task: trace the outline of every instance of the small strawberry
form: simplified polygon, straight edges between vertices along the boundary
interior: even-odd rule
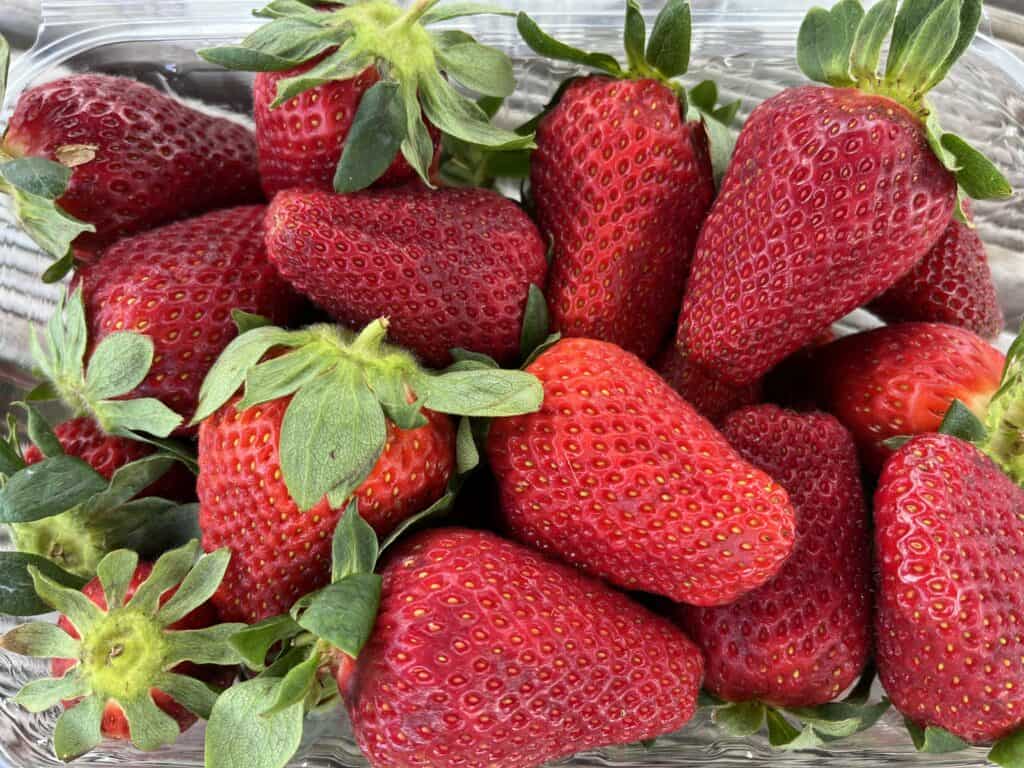
[[[94,74],[75,74],[31,88],[19,97],[0,146],[0,191],[11,194],[16,212],[29,234],[50,254],[61,260],[48,271],[46,279],[57,279],[71,267],[71,242],[82,256],[127,236],[179,219],[221,207],[256,202],[260,199],[255,143],[251,132],[234,121],[201,113],[145,84],[128,79]]]
[[[926,256],[891,288],[870,304],[869,309],[888,322],[913,321],[930,321],[947,323],[967,329],[985,338],[993,338],[1004,328],[1005,320],[999,302],[984,246],[976,230],[967,224],[953,220]]]
[[[35,623],[16,627],[0,638],[0,648],[25,655],[52,659],[53,679],[37,680],[26,685],[13,700],[32,712],[44,711],[62,702],[65,708],[53,731],[53,747],[58,759],[69,761],[89,751],[104,738],[129,739],[139,749],[149,751],[174,742],[198,717],[208,717],[218,693],[212,687],[230,684],[235,671],[223,667],[239,663],[238,655],[225,641],[240,625],[215,624],[218,616],[208,601],[229,561],[225,550],[195,560],[200,547],[194,542],[164,555],[155,564],[141,563],[131,550],[114,551],[99,564],[99,576],[79,591],[55,581],[34,565],[27,568],[37,593],[54,609],[62,613],[58,625]]]
[[[712,608],[680,607],[683,625],[704,652],[707,663],[705,689],[728,701],[757,700],[780,707],[812,707],[835,699],[860,675],[869,655],[871,613],[870,544],[856,448],[850,434],[832,417],[821,413],[801,414],[767,405],[742,409],[727,417],[722,432],[741,456],[776,479],[788,491],[797,515],[797,543],[792,555],[773,579],[730,605]]]
[[[480,44],[463,31],[433,31],[429,26],[458,17],[491,12],[481,6],[434,8],[438,0],[419,0],[405,9],[390,0],[317,6],[274,3],[256,14],[272,20],[236,45],[199,51],[203,58],[232,69],[259,72],[254,89],[256,121],[264,188],[269,195],[296,185],[348,193],[363,189],[380,180],[385,184],[402,183],[417,174],[429,187],[439,133],[476,145],[500,149],[531,148],[533,135],[521,135],[496,128],[475,101],[454,88],[449,79],[482,96],[504,98],[515,89],[511,60],[502,52]]]
[[[481,363],[438,374],[421,369],[407,352],[383,343],[387,323],[377,320],[357,335],[340,327],[320,325],[292,332],[268,326],[244,333],[229,345],[204,382],[196,422],[201,421],[199,460],[200,523],[206,548],[228,546],[235,555],[230,570],[214,601],[226,616],[255,622],[288,610],[303,595],[328,583],[330,576],[330,535],[351,498],[357,499],[374,528],[383,535],[440,499],[452,474],[456,461],[454,428],[445,414],[484,417],[524,413],[538,408],[543,391],[534,377],[520,371],[500,371]],[[244,382],[244,398],[231,399]]]
[[[741,459],[717,431],[637,357],[609,343],[584,339],[561,339],[526,368],[544,384],[544,401],[540,411],[529,415],[495,420],[490,429],[486,451],[501,490],[503,521],[515,538],[559,557],[626,589],[650,591],[694,605],[723,605],[766,582],[777,572],[794,547],[795,515],[784,490],[769,477]]]
[[[660,14],[644,54],[645,32],[643,17],[636,2],[627,5],[625,46],[630,66],[624,71],[612,57],[575,50],[548,37],[530,18],[520,13],[519,28],[524,40],[540,55],[593,66],[605,74],[575,78],[560,91],[557,103],[540,119],[530,173],[531,193],[539,224],[553,244],[553,263],[548,298],[554,329],[566,334],[610,341],[646,359],[656,355],[677,316],[698,233],[716,192],[707,135],[699,118],[688,119],[685,91],[671,79],[686,72],[689,61],[690,13],[688,3],[671,0]]]
[[[885,443],[889,438],[937,431],[954,400],[959,400],[978,416],[983,418],[990,400],[999,386],[1004,357],[998,350],[968,330],[938,323],[903,323],[856,334],[832,342],[814,353],[812,366],[821,405],[836,416],[852,433],[858,445],[865,468],[876,474],[892,451]]]
[[[996,168],[960,137],[942,131],[925,97],[968,46],[980,19],[980,5],[972,0],[957,0],[925,6],[908,0],[896,14],[896,0],[877,3],[865,14],[857,0],[843,0],[830,12],[817,7],[808,13],[798,37],[798,63],[809,77],[829,85],[789,88],[755,108],[740,134],[731,163],[700,236],[680,318],[680,334],[694,360],[737,386],[754,381],[790,354],[807,344],[831,323],[885,291],[929,252],[951,221],[959,191],[976,199],[1007,198],[1012,190]],[[890,28],[892,32],[885,75],[877,75],[881,47]]]
[[[1024,491],[1001,472],[999,467],[970,444],[950,435],[920,435],[907,443],[886,463],[875,498],[876,558],[880,574],[876,625],[878,666],[881,680],[894,705],[918,728],[940,727],[971,743],[989,742],[1017,732],[1024,723],[1024,664],[1024,639],[1019,628],[1024,616],[1024,582],[1019,560],[1024,547]]]
[[[450,350],[457,347],[487,354],[508,365],[517,359],[530,285],[543,287],[547,270],[544,242],[528,216],[512,201],[484,189],[444,189],[435,191],[412,187],[342,196],[320,191],[294,190],[279,194],[268,209],[266,242],[269,257],[282,276],[340,322],[358,328],[381,316],[388,316],[392,338],[418,355],[429,366],[440,367],[451,362]]]

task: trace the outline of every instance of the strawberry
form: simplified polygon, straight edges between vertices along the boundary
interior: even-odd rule
[[[61,262],[48,272],[48,278],[58,278],[72,265],[69,250],[72,241],[82,257],[121,238],[179,219],[216,208],[259,201],[260,196],[255,143],[250,131],[235,122],[199,112],[145,84],[124,78],[78,73],[25,90],[16,105],[0,147],[0,189],[12,195],[16,211],[31,236]],[[23,176],[30,167],[35,176],[48,179],[46,188],[35,188]]]
[[[686,94],[672,78],[685,72],[688,66],[690,17],[687,3],[669,2],[653,30],[646,57],[644,53],[644,18],[633,4],[627,12],[626,39],[630,68],[624,71],[612,57],[580,52],[552,40],[522,13],[518,24],[525,41],[539,54],[576,62],[587,61],[606,73],[574,79],[564,85],[556,104],[540,118],[530,173],[532,199],[540,227],[553,243],[553,263],[548,295],[553,328],[567,336],[582,336],[610,341],[646,359],[658,352],[678,313],[698,231],[716,194],[707,135],[700,119],[687,119]]]
[[[609,343],[584,339],[561,339],[525,369],[539,378],[544,387],[544,403],[536,414],[494,420],[488,436],[487,454],[501,491],[503,521],[514,538],[559,557],[624,588],[652,592],[695,605],[723,605],[766,582],[777,572],[794,547],[794,513],[785,491],[769,477],[741,459],[717,431],[637,357]]]
[[[304,64],[282,71],[256,73],[253,86],[253,94],[260,173],[263,189],[268,198],[285,189],[304,187],[332,191],[336,168],[361,100],[369,89],[381,79],[378,71],[372,66],[350,79],[330,81],[293,97],[276,109],[270,106],[276,101],[279,81],[303,75],[327,56],[322,55]],[[390,186],[412,181],[417,173],[400,153],[382,176],[374,182],[374,186]],[[436,152],[439,147],[439,137],[436,129],[428,125]]]
[[[686,356],[682,347],[674,341],[665,346],[654,361],[653,367],[669,385],[703,416],[716,424],[733,411],[760,401],[762,393],[761,381],[738,387],[723,381],[712,372],[696,364]]]
[[[234,400],[201,423],[199,443],[200,471],[198,489],[201,505],[200,522],[203,546],[209,551],[228,546],[233,556],[232,565],[213,600],[224,617],[252,623],[287,611],[299,597],[326,585],[330,577],[331,535],[346,505],[332,505],[325,497],[309,510],[300,510],[282,481],[280,451],[282,422],[291,398],[287,396],[239,411]],[[352,494],[366,519],[380,537],[388,534],[404,519],[430,506],[443,495],[455,464],[455,431],[448,416],[426,411],[427,425],[403,431],[388,421],[385,445],[374,467]]]
[[[1005,322],[983,244],[975,229],[960,221],[952,221],[929,253],[891,288],[870,304],[870,310],[889,322],[912,321],[944,322],[967,329],[985,338],[993,338],[1003,329]]]
[[[797,542],[793,554],[772,580],[727,606],[708,608],[680,607],[684,628],[703,650],[707,663],[705,689],[728,701],[758,700],[778,706],[797,707],[815,706],[833,700],[859,676],[869,655],[871,615],[870,547],[856,448],[850,435],[835,418],[821,413],[799,414],[769,404],[738,410],[727,418],[721,430],[741,456],[776,479],[788,492],[797,514]]]
[[[700,236],[680,318],[680,334],[694,360],[736,385],[751,383],[847,313],[887,290],[932,248],[950,222],[960,192],[979,199],[1009,197],[1010,186],[994,166],[959,137],[941,130],[924,94],[942,78],[972,39],[981,12],[976,2],[924,5],[906,1],[897,15],[895,0],[876,4],[866,15],[856,0],[844,0],[831,11],[814,8],[805,19],[799,35],[798,62],[808,76],[829,85],[789,88],[756,107],[739,135],[731,163]],[[876,73],[885,34],[893,29],[885,76]]]
[[[337,683],[347,706],[356,742],[375,768],[406,765],[528,768],[586,749],[653,738],[680,728],[694,713],[703,664],[698,650],[680,630],[598,581],[487,532],[455,528],[426,531],[402,544],[384,565],[380,609],[373,632],[355,661],[342,662]]]
[[[218,616],[208,600],[229,560],[225,550],[195,560],[199,547],[195,541],[165,555],[154,564],[143,562],[131,550],[119,550],[108,555],[99,566],[100,577],[86,584],[80,592],[55,581],[35,566],[27,567],[36,591],[62,615],[57,625],[36,623],[16,627],[0,638],[0,648],[25,655],[51,657],[53,679],[31,682],[13,699],[31,712],[43,711],[63,701],[65,709],[54,730],[54,751],[59,759],[68,761],[94,748],[103,738],[130,739],[137,748],[151,751],[172,742],[199,717],[208,717],[217,693],[208,686],[227,686],[236,672],[225,667],[239,662],[236,652],[223,640],[240,625],[215,625]],[[177,590],[188,575],[188,589]]]
[[[295,303],[292,292],[267,259],[263,241],[263,206],[252,206],[214,212],[129,238],[107,249],[95,263],[83,267],[79,274],[89,323],[90,355],[107,338],[125,329],[147,335],[153,342],[152,367],[132,391],[132,396],[155,398],[188,420],[194,413],[203,376],[237,332],[232,316],[235,310],[264,315],[276,322],[287,322]]]
[[[885,460],[893,452],[884,444],[889,438],[937,431],[953,400],[959,400],[980,418],[984,415],[990,400],[999,386],[1004,356],[984,340],[967,330],[939,323],[906,323],[859,333],[836,341],[815,352],[813,362],[821,404],[838,418],[854,435],[866,470],[879,473]]]
[[[421,368],[406,351],[384,344],[387,323],[377,320],[357,335],[338,326],[316,325],[296,332],[263,326],[237,337],[226,349],[205,380],[195,421],[200,423],[199,465],[200,526],[207,549],[225,545],[235,554],[230,571],[214,600],[224,615],[256,622],[287,610],[304,594],[327,584],[330,578],[330,535],[350,500],[356,500],[378,533],[386,534],[407,518],[428,508],[443,495],[455,465],[455,430],[445,414],[484,417],[526,412],[538,408],[542,392],[537,379],[520,371],[498,371],[483,364],[436,375]],[[232,399],[244,382],[244,397]]]
[[[883,685],[895,706],[917,727],[940,727],[971,743],[989,742],[1009,735],[1024,725],[1022,657],[1024,646],[1019,626],[1023,612],[1020,553],[1024,548],[1024,491],[975,447],[951,435],[923,435],[910,440],[886,464],[875,496],[876,560],[880,574],[876,623],[878,668]]]
[[[506,364],[516,361],[530,286],[543,287],[547,270],[544,243],[530,219],[516,204],[491,191],[479,189],[446,189],[434,191],[412,187],[340,196],[320,191],[292,190],[279,194],[268,209],[266,238],[269,257],[284,278],[340,322],[357,328],[380,316],[388,316],[392,338],[418,355],[427,365],[439,367],[451,362],[450,349],[459,347],[489,355]]]
[[[480,44],[463,31],[430,31],[430,24],[489,11],[479,6],[434,8],[438,0],[419,0],[406,9],[389,0],[374,2],[312,6],[296,3],[273,3],[258,14],[272,20],[236,45],[199,51],[203,58],[232,69],[259,72],[253,89],[263,185],[268,195],[297,185],[352,193],[376,183],[395,184],[410,180],[415,172],[430,187],[439,133],[476,145],[499,149],[531,148],[533,134],[521,135],[493,127],[488,116],[476,102],[452,86],[449,79],[482,96],[505,98],[515,89],[511,61],[504,53]]]

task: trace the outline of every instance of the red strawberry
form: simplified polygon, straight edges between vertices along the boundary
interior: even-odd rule
[[[1024,612],[1024,579],[1021,574],[1020,554],[1024,549],[1024,492],[972,445],[948,435],[924,435],[907,442],[886,464],[875,498],[876,555],[880,575],[877,614],[877,661],[882,682],[895,707],[918,726],[939,726],[972,743],[987,742],[1017,731],[1024,723],[1022,658],[1024,647],[1020,626]]]
[[[689,633],[703,650],[707,663],[705,689],[728,701],[760,700],[773,705],[795,707],[815,706],[833,700],[859,676],[869,655],[871,615],[870,548],[865,507],[855,446],[850,435],[833,417],[818,413],[800,415],[768,404],[735,411],[723,424],[723,434],[743,457],[778,480],[789,494],[797,514],[797,544],[791,557],[772,580],[728,606],[713,608],[682,607],[679,612]]]
[[[927,255],[891,288],[869,305],[871,310],[889,322],[908,321],[928,321],[943,322],[962,327],[986,338],[993,338],[1004,328],[1005,320],[999,302],[984,246],[976,230],[958,221],[953,221]]]
[[[702,229],[680,319],[680,331],[694,360],[737,385],[753,382],[790,354],[804,346],[836,320],[888,289],[931,249],[946,228],[956,205],[958,183],[974,197],[1006,197],[1012,191],[997,169],[957,137],[941,133],[924,97],[965,49],[979,18],[965,12],[963,30],[956,2],[942,8],[943,34],[965,43],[952,48],[924,44],[920,39],[937,35],[915,3],[904,3],[897,18],[885,77],[877,76],[882,36],[866,33],[893,28],[894,3],[864,14],[857,4],[841,3],[832,11],[812,9],[801,28],[798,60],[806,74],[830,85],[790,88],[759,105],[745,123],[717,199]],[[969,170],[958,158],[968,155],[979,164]]]
[[[178,219],[220,207],[259,201],[260,196],[255,143],[250,131],[233,121],[199,112],[145,84],[128,79],[92,74],[75,74],[27,90],[18,101],[4,137],[0,157],[42,157],[72,166],[70,180],[57,201],[65,212],[95,226],[95,232],[80,234],[74,241],[77,247],[93,250],[130,235]]]
[[[343,663],[338,678],[357,742],[375,768],[390,766],[529,768],[590,748],[653,738],[680,728],[694,713],[702,669],[700,653],[678,628],[592,578],[489,533],[456,528],[427,531],[404,543],[384,567],[381,605],[373,633],[355,663]]]
[[[65,454],[81,459],[109,481],[116,470],[125,465],[152,454],[156,450],[152,445],[122,437],[105,434],[95,421],[87,417],[75,417],[54,426],[53,431],[60,442]],[[152,496],[185,502],[195,499],[195,479],[183,465],[175,464],[168,472],[137,495],[141,497]],[[32,465],[43,460],[43,454],[36,445],[28,445],[24,452],[25,464]]]
[[[209,551],[226,545],[233,553],[231,566],[214,600],[224,617],[252,623],[287,611],[298,598],[327,584],[330,578],[331,535],[346,505],[331,506],[326,497],[309,510],[300,511],[281,477],[279,447],[283,420],[290,396],[238,411],[233,401],[205,420],[200,427],[199,450],[200,473],[198,485],[203,546]],[[454,429],[448,416],[427,411],[428,425],[405,431],[388,422],[386,445],[371,472],[353,493],[360,513],[381,537],[387,534],[402,520],[428,507],[442,495],[455,466]]]
[[[263,189],[269,199],[282,190],[299,187],[309,187],[331,191],[336,168],[345,142],[361,100],[367,90],[381,79],[377,70],[371,67],[351,79],[328,82],[290,99],[277,108],[270,108],[277,97],[277,89],[279,81],[305,73],[323,59],[323,55],[302,65],[280,72],[261,72],[256,75],[253,86],[254,111],[259,152],[259,166]],[[410,181],[416,176],[416,172],[400,154],[374,186],[391,186]],[[429,126],[436,149],[439,149],[439,136],[434,126]]]
[[[267,259],[263,241],[263,206],[254,206],[214,212],[124,240],[106,250],[98,261],[82,269],[80,274],[90,331],[90,348],[95,349],[107,336],[122,331],[134,331],[151,337],[155,350],[151,369],[131,396],[156,398],[187,419],[195,412],[200,385],[217,356],[238,333],[231,313],[235,309],[266,316],[277,322],[286,322],[295,303],[292,292]]]
[[[475,146],[502,149],[522,149],[532,146],[532,134],[522,135],[493,127],[487,114],[466,91],[500,99],[512,94],[514,83],[511,60],[503,53],[479,44],[463,31],[436,31],[426,28],[434,23],[481,12],[478,7],[432,10],[433,1],[405,7],[385,0],[371,4],[319,4],[315,9],[303,4],[286,4],[274,10],[272,21],[234,46],[199,51],[205,59],[232,69],[259,71],[253,91],[263,187],[268,196],[295,186],[349,193],[377,184],[392,185],[410,180],[416,173],[429,186],[441,133]],[[448,80],[457,81],[463,88],[457,91]]]
[[[553,264],[548,296],[553,328],[567,335],[608,340],[646,359],[654,356],[667,336],[678,313],[698,231],[714,197],[715,189],[707,136],[699,120],[686,121],[685,94],[670,78],[686,70],[673,57],[673,69],[659,70],[661,59],[641,65],[631,59],[629,72],[623,72],[609,56],[603,69],[613,77],[592,75],[571,81],[554,107],[539,121],[530,175],[532,197],[540,226],[553,243]],[[521,16],[520,29],[528,43],[545,56],[551,54],[543,32]],[[640,19],[639,47],[643,48],[643,23]],[[689,19],[687,10],[685,34],[688,48]],[[680,53],[663,50],[661,56]]]
[[[343,196],[317,191],[294,190],[279,194],[268,209],[266,238],[269,257],[285,279],[342,323],[359,327],[382,315],[389,317],[391,338],[416,353],[428,365],[439,367],[451,362],[450,349],[460,347],[490,355],[505,364],[516,360],[530,284],[543,288],[547,267],[544,242],[526,214],[514,202],[483,189],[446,189],[434,191],[411,187]]]
[[[733,411],[760,401],[762,393],[761,381],[737,387],[723,381],[713,373],[692,362],[674,341],[665,346],[653,363],[655,369],[669,385],[703,416],[714,423],[718,423],[727,415]]]
[[[866,469],[876,474],[892,451],[883,444],[889,437],[936,432],[953,400],[958,399],[979,416],[983,416],[990,400],[999,385],[1005,357],[984,340],[967,330],[939,323],[904,323],[848,336],[830,344],[815,353],[814,359],[821,403],[853,433]]]
[[[199,549],[196,541],[166,554],[155,564],[143,562],[131,550],[119,550],[107,556],[99,567],[102,577],[85,584],[80,593],[49,578],[33,565],[27,568],[35,587],[47,604],[62,613],[56,628],[51,624],[30,624],[16,627],[0,638],[0,647],[21,654],[52,658],[52,674],[57,680],[30,683],[13,700],[35,713],[63,703],[65,710],[54,731],[54,750],[58,758],[68,762],[95,747],[102,738],[130,739],[137,748],[150,751],[172,742],[199,717],[209,717],[216,695],[215,688],[227,686],[234,678],[239,657],[224,639],[243,625],[216,625],[217,611],[207,602],[229,560],[226,550],[206,556],[192,567]],[[188,589],[177,590],[188,575]]]
[[[625,588],[652,592],[695,605],[722,605],[763,584],[776,573],[793,548],[795,520],[786,492],[770,478],[741,459],[718,432],[637,357],[607,342],[568,338],[547,349],[526,369],[544,383],[544,401],[539,413],[493,421],[486,450],[501,491],[504,521],[513,536]]]

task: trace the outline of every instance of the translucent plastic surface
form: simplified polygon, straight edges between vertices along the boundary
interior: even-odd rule
[[[18,59],[12,73],[8,110],[22,88],[67,72],[89,70],[132,76],[187,99],[201,100],[210,109],[235,113],[246,121],[250,105],[248,78],[216,69],[193,55],[197,48],[236,39],[259,23],[249,15],[254,0],[142,1],[52,0],[44,3],[44,25],[35,48]],[[975,766],[985,764],[982,749],[949,755],[917,756],[894,712],[889,714],[877,727],[828,751],[774,753],[763,738],[729,739],[702,715],[681,733],[659,740],[653,748],[621,747],[578,756],[565,764],[575,766],[817,766]],[[742,115],[781,88],[804,81],[794,61],[795,34],[808,1],[695,2],[693,56],[688,84],[714,77],[726,97],[742,99]],[[933,97],[947,129],[957,131],[982,148],[1004,169],[1015,188],[1024,189],[1024,64],[982,34]],[[37,280],[47,262],[27,238],[11,226],[6,211],[0,208],[0,362],[10,364],[12,372],[27,365],[27,329],[48,317],[59,290]],[[0,761],[21,768],[59,765],[48,747],[55,712],[30,716],[7,699],[29,679],[40,674],[43,666],[0,654]],[[1015,323],[1024,311],[1024,196],[1005,204],[980,204],[975,207],[1008,320]],[[506,126],[517,125],[544,105],[559,81],[573,70],[534,59],[516,36],[513,20],[482,17],[469,20],[473,33],[484,42],[506,49],[515,59],[520,87],[498,118]],[[560,39],[595,50],[621,51],[621,0],[558,3],[546,0],[515,2]],[[308,722],[306,743],[295,766],[357,766],[367,764],[347,736],[348,725],[336,714]],[[80,762],[177,768],[202,765],[202,726],[196,726],[174,747],[144,756],[124,746],[105,744]]]

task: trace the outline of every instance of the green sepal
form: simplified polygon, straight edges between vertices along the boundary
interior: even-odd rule
[[[339,581],[353,574],[373,572],[379,553],[377,537],[373,529],[359,514],[357,501],[353,500],[347,506],[335,528],[332,539],[332,557],[331,578],[332,582]]]
[[[369,57],[358,55],[347,46],[343,46],[308,70],[291,77],[280,79],[277,84],[275,99],[270,105],[270,109],[276,109],[307,91],[335,80],[351,79],[359,75],[373,63]]]
[[[147,579],[141,583],[126,604],[125,608],[133,608],[147,615],[155,615],[162,595],[181,582],[191,569],[201,548],[198,541],[194,540],[183,546],[163,554],[155,563]]]
[[[305,660],[291,668],[281,679],[268,703],[259,712],[261,718],[271,717],[295,705],[303,705],[316,683],[319,668],[323,662],[319,653],[312,649],[310,654]]]
[[[176,741],[180,731],[177,721],[156,705],[148,691],[144,691],[140,695],[119,702],[128,722],[130,735],[133,746],[142,751],[153,751],[172,744]]]
[[[87,501],[108,487],[107,481],[86,463],[80,459],[62,454],[48,458],[26,467],[9,478],[5,486],[0,491],[0,523],[25,523],[60,514]]]
[[[333,186],[337,193],[348,193],[367,188],[386,171],[393,161],[407,135],[405,119],[406,110],[402,102],[401,91],[397,83],[385,80],[375,83],[363,96],[346,138],[343,150],[334,177]]]
[[[467,417],[461,417],[456,435],[456,469],[459,476],[467,474],[476,468],[480,462],[480,452],[477,446],[473,433],[471,420]]]
[[[4,589],[0,593],[0,613],[15,616],[29,616],[47,613],[53,610],[52,606],[40,598],[36,592],[28,567],[32,566],[58,584],[74,589],[79,589],[84,586],[87,580],[77,575],[67,572],[47,559],[38,555],[21,552],[3,551],[0,554],[0,583],[4,583]]]
[[[525,13],[521,12],[517,15],[517,29],[524,42],[536,53],[546,58],[584,66],[601,71],[614,77],[621,77],[624,73],[621,67],[614,57],[601,53],[588,53],[561,42],[544,32],[534,20]]]
[[[257,328],[264,327],[272,324],[270,319],[262,315],[251,313],[238,309],[232,309],[231,314],[232,319],[237,329],[238,335],[241,335]]]
[[[42,712],[58,705],[63,701],[75,699],[83,696],[91,692],[89,686],[80,673],[80,668],[76,666],[70,668],[62,678],[44,678],[32,681],[26,684],[12,700],[26,710],[35,713]]]
[[[550,335],[539,345],[535,348],[531,354],[523,363],[522,367],[526,370],[539,356],[552,347],[561,339],[561,333],[555,333]]]
[[[974,443],[983,443],[987,436],[987,430],[979,417],[974,413],[959,399],[954,399],[944,417],[938,432],[941,434],[954,436],[966,441]]]
[[[10,54],[10,47],[6,39],[0,34],[0,106],[5,102],[6,90],[11,55]]]
[[[371,573],[355,573],[299,600],[292,609],[292,616],[301,626],[355,659],[368,639],[375,623],[380,601],[381,587],[381,576]]]
[[[337,28],[323,27],[316,23],[319,19],[287,17],[282,17],[260,27],[245,38],[238,45],[198,50],[198,55],[205,60],[231,70],[250,71],[280,71],[293,68],[335,46],[345,39],[347,31]]]
[[[388,534],[380,543],[379,552],[383,552],[411,530],[416,530],[426,522],[433,522],[450,512],[456,499],[456,493],[450,488],[445,494],[427,508],[405,519]]]
[[[517,12],[495,5],[471,2],[448,2],[432,7],[422,17],[421,22],[424,26],[473,15],[486,15],[515,16]]]
[[[529,286],[520,338],[520,356],[522,360],[529,358],[535,348],[542,343],[548,335],[550,322],[547,302],[542,290],[536,285],[532,284]]]
[[[100,562],[97,567],[97,575],[103,589],[108,611],[114,610],[123,606],[132,579],[139,562],[138,554],[131,550],[122,549],[111,553]]]
[[[60,441],[47,421],[30,402],[18,403],[26,413],[26,429],[29,439],[40,451],[44,457],[50,458],[64,455],[64,450]]]
[[[984,424],[987,435],[977,446],[988,455],[1019,485],[1024,486],[1024,434],[1021,426],[1024,422],[1024,324],[1007,351],[1005,365],[999,387],[989,403],[984,420]]]
[[[437,56],[447,75],[466,88],[484,96],[503,98],[512,94],[515,86],[512,63],[508,56],[503,52],[471,40],[437,49]]]
[[[288,615],[278,615],[253,625],[242,628],[228,640],[248,667],[257,671],[265,668],[268,654],[276,644],[294,637],[304,630]]]
[[[845,87],[855,84],[850,75],[850,60],[858,28],[865,14],[859,0],[841,0],[828,10],[820,7],[812,8],[805,17],[799,30],[797,44],[797,61],[800,68],[810,79],[839,87]]]
[[[105,702],[97,695],[89,695],[82,699],[73,707],[64,711],[59,717],[54,727],[53,740],[54,751],[60,761],[69,762],[91,750],[102,741],[101,724]]]
[[[853,44],[850,56],[850,73],[855,81],[870,81],[878,76],[882,47],[891,34],[899,0],[882,0],[869,8],[856,30]]]
[[[1004,768],[1024,768],[1024,731],[1018,731],[997,741],[987,755],[988,761]]]
[[[231,553],[226,546],[201,557],[183,579],[173,596],[158,609],[155,617],[158,623],[167,626],[178,621],[208,601],[212,596],[221,582],[229,564]]]
[[[714,722],[732,736],[741,737],[749,736],[759,732],[764,724],[766,708],[759,701],[731,703],[719,707],[714,710]]]
[[[192,677],[172,672],[164,672],[155,679],[154,687],[171,696],[175,701],[200,718],[208,720],[219,693],[202,681]]]
[[[917,751],[930,754],[943,754],[961,751],[967,748],[969,744],[954,734],[944,729],[934,726],[922,727],[905,718],[904,723]]]
[[[259,677],[233,685],[219,697],[213,708],[207,728],[205,743],[205,768],[284,768],[298,749],[302,738],[304,710],[301,702],[269,717],[259,717],[257,713],[264,707],[280,683],[279,679]]]
[[[231,638],[247,625],[240,623],[223,623],[200,629],[188,630],[179,630],[167,633],[166,640],[165,660],[167,665],[172,667],[186,660],[198,664],[211,664],[223,666],[233,666],[241,663],[241,657],[229,642]],[[157,616],[157,623],[162,625],[162,620]]]
[[[30,623],[17,626],[0,637],[0,647],[12,653],[39,658],[78,658],[81,644],[62,629],[53,624],[43,623]]]
[[[688,70],[691,44],[691,14],[689,2],[685,0],[667,0],[656,19],[647,43],[646,60],[666,77],[671,78],[685,74]]]

